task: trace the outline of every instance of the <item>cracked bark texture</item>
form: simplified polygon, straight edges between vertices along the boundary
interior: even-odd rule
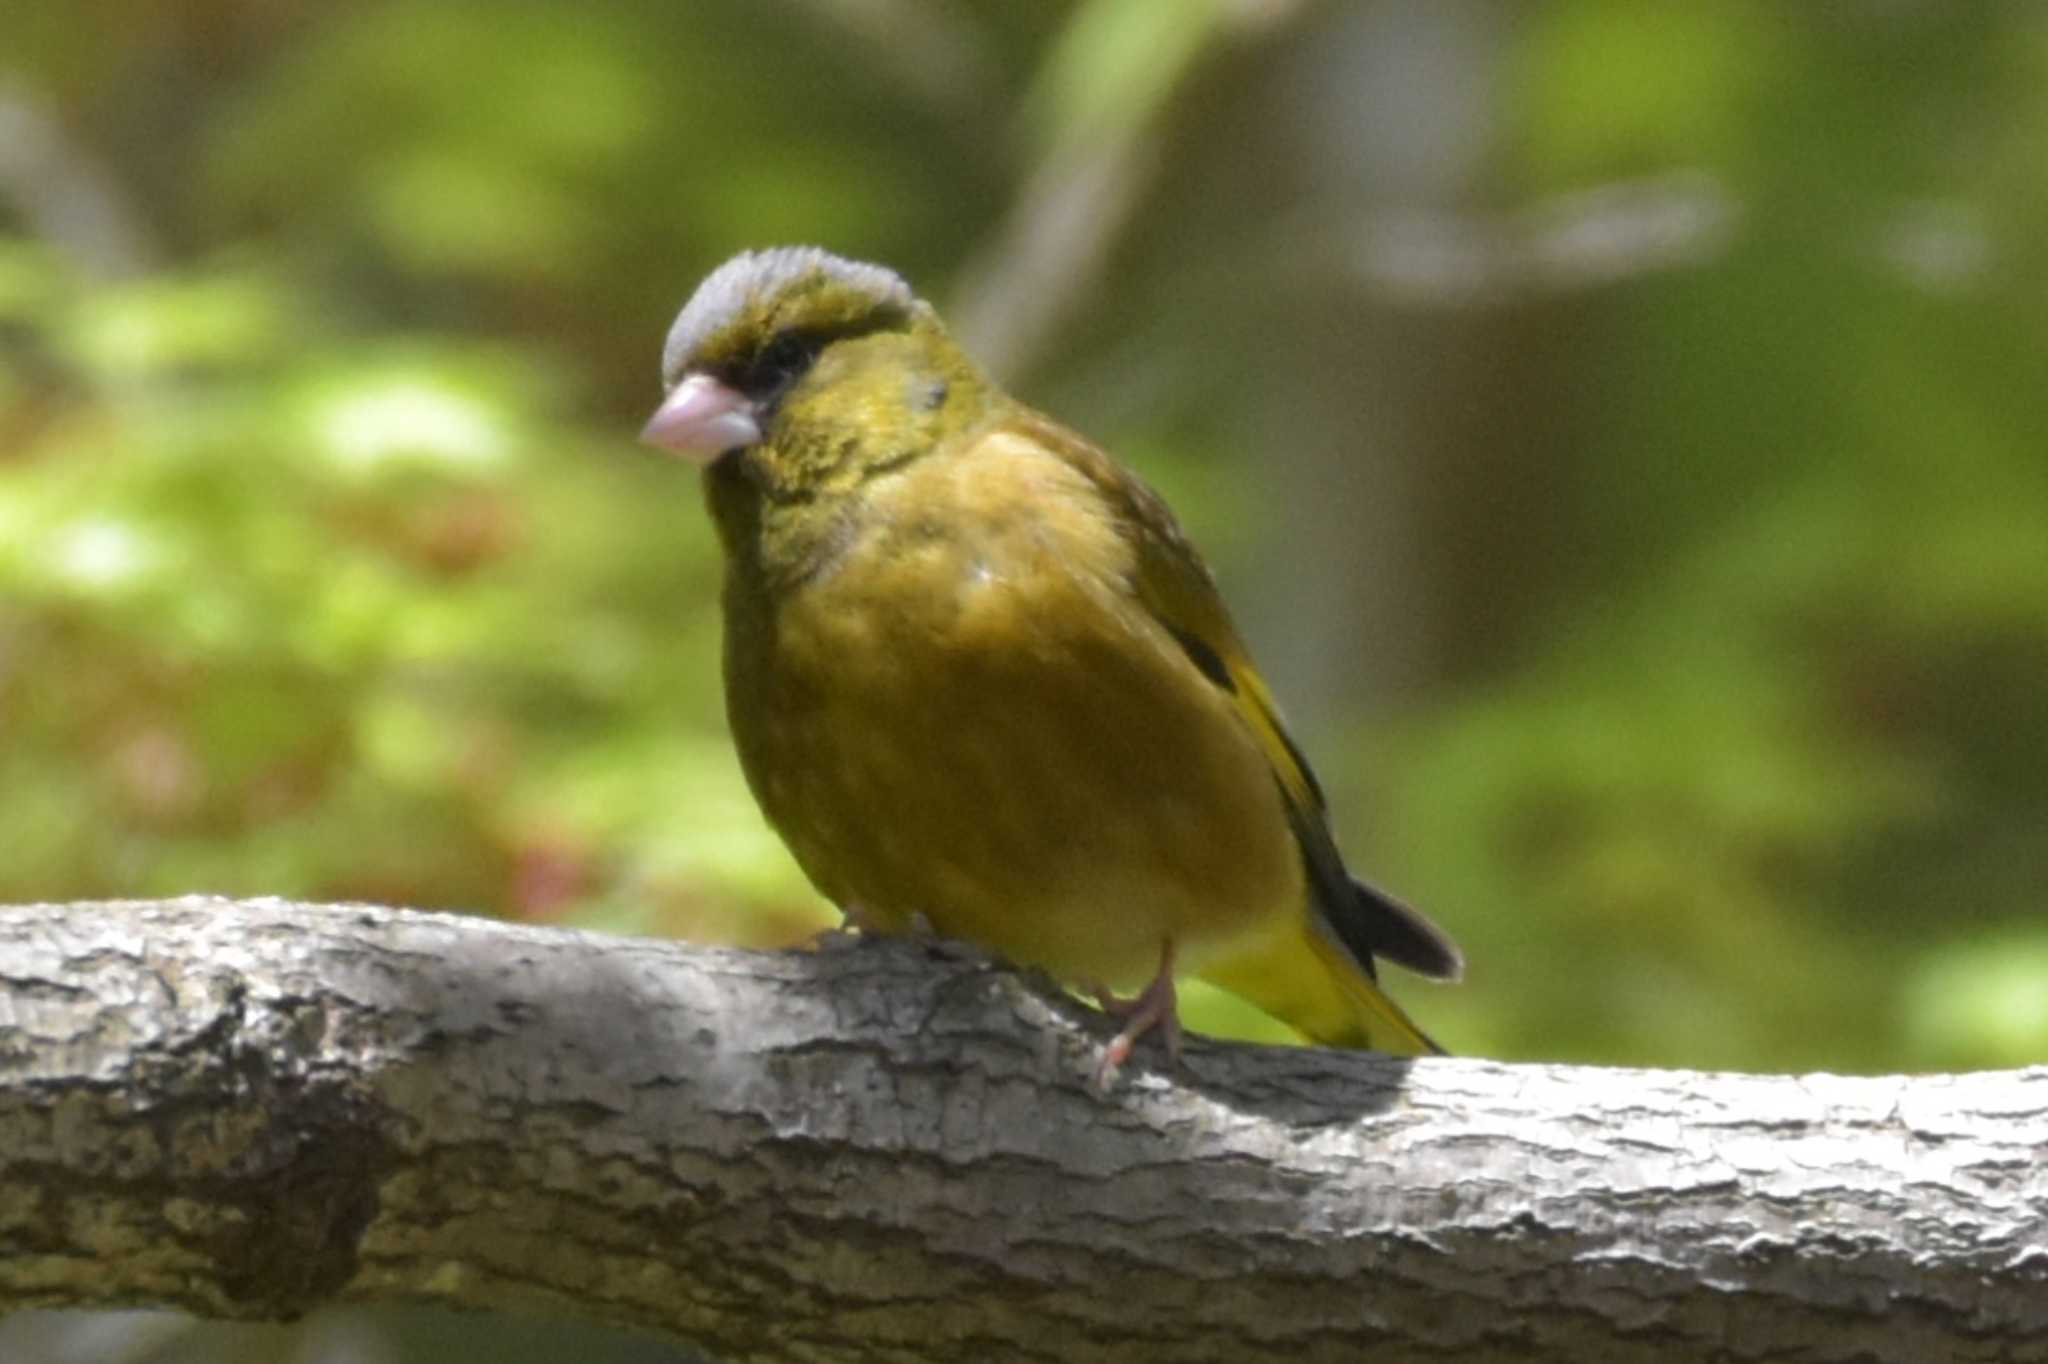
[[[377,908],[200,899],[0,907],[0,1307],[162,1304],[217,1317],[286,1318],[331,1301],[405,1300],[569,1315],[660,1332],[733,1360],[1678,1360],[2048,1360],[2048,1071],[1862,1078],[1604,1070],[1191,1043],[1181,1068],[1163,1073],[1149,1049],[1106,1097],[1087,1084],[1110,1024],[1078,1004],[971,954],[928,942],[833,940],[815,953],[715,950]]]

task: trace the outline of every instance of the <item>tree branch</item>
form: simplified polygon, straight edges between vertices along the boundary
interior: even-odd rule
[[[562,1313],[679,1336],[722,1358],[772,1360],[1795,1360],[1962,1361],[2040,1358],[2048,1322],[2048,1070],[1912,1078],[1775,1077],[1586,1069],[1194,1044],[1176,1072],[1136,1069],[1107,1097],[1086,1084],[1107,1021],[986,961],[934,943],[838,940],[811,954],[713,950],[382,909],[190,899],[0,908],[0,1308],[158,1303],[220,1317],[284,1318],[336,1300],[407,1300]]]

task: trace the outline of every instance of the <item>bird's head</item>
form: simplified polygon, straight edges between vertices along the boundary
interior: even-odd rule
[[[669,331],[663,358],[664,400],[642,432],[643,442],[712,470],[718,481],[745,486],[773,501],[798,500],[858,481],[930,449],[980,403],[987,383],[947,335],[935,314],[894,272],[806,246],[746,252],[722,264],[699,285]]]

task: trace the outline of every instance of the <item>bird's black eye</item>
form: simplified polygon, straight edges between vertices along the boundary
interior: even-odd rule
[[[806,372],[817,357],[828,338],[816,332],[791,330],[779,333],[748,361],[736,376],[737,387],[757,400],[771,404]]]

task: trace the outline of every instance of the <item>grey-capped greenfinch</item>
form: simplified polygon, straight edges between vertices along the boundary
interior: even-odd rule
[[[1127,1021],[1102,1062],[1105,1079],[1154,1026],[1177,1048],[1174,975],[1191,972],[1239,994],[1321,1043],[1415,1054],[1439,1049],[1376,984],[1376,956],[1435,978],[1456,978],[1463,962],[1449,938],[1416,911],[1352,878],[1335,844],[1321,790],[1232,624],[1208,570],[1159,496],[1087,440],[1002,392],[951,339],[934,310],[891,271],[806,247],[740,254],[707,277],[675,320],[662,358],[666,395],[642,439],[698,466],[724,552],[724,682],[731,729],[752,792],[816,888],[867,928],[903,932],[916,921],[1098,991]]]

